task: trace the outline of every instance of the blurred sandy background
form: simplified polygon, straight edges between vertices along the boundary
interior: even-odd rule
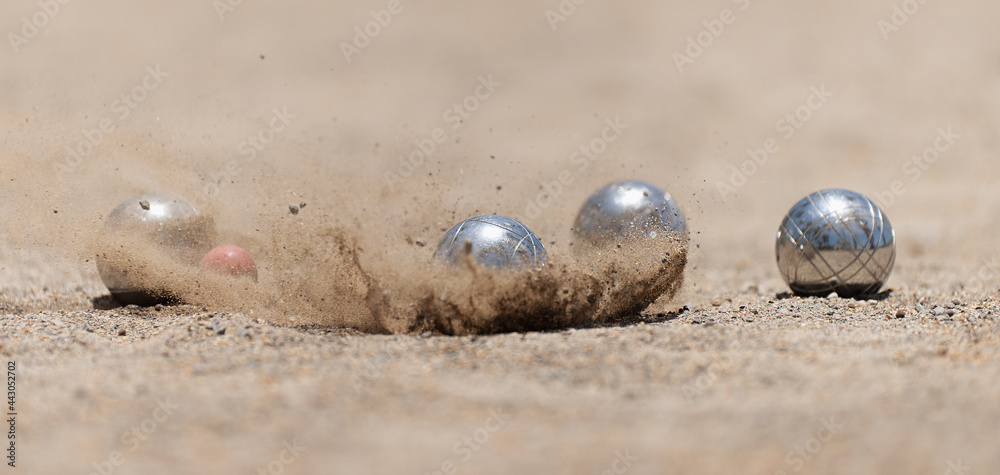
[[[3,310],[0,353],[22,365],[19,466],[28,473],[92,472],[116,450],[126,455],[113,473],[245,473],[269,466],[296,437],[308,450],[275,466],[288,473],[432,473],[453,460],[455,473],[601,473],[630,450],[629,473],[995,473],[999,467],[997,290],[1000,267],[992,238],[1000,228],[995,154],[1000,146],[1000,3],[980,1],[951,3],[811,2],[506,2],[483,4],[402,0],[388,23],[348,60],[343,50],[388,2],[223,3],[205,0],[164,3],[89,1],[57,5],[23,1],[5,3],[0,28],[10,43],[0,48],[2,274]],[[475,337],[383,336],[277,327],[256,320],[255,309],[207,306],[157,310],[92,310],[91,299],[105,294],[88,257],[103,215],[129,196],[150,191],[177,192],[211,211],[226,234],[257,249],[262,271],[286,269],[281,241],[327,223],[354,226],[372,253],[418,260],[428,256],[445,227],[473,214],[498,213],[520,218],[559,253],[580,202],[597,187],[621,178],[643,178],[671,191],[687,214],[693,239],[684,291],[671,302],[658,302],[648,313],[684,311],[677,318],[629,327]],[[847,187],[880,199],[897,232],[898,252],[889,298],[876,302],[775,298],[785,287],[773,264],[773,235],[786,208],[813,190]],[[412,174],[390,185],[385,176],[439,128],[446,138]],[[167,397],[179,407],[134,449],[123,436]],[[499,406],[511,417],[467,458],[456,444],[476,434]],[[770,138],[779,149],[743,181],[731,175]],[[812,452],[807,446],[830,419],[844,427]],[[582,169],[576,150],[596,143],[603,150]],[[476,104],[459,123],[448,112],[461,103]],[[295,221],[286,216],[288,203],[310,204]],[[627,125],[598,144],[609,121]],[[823,103],[811,97],[818,89],[832,93]],[[411,246],[406,238],[426,238],[428,247]],[[32,36],[24,21],[46,24]],[[788,129],[794,114],[809,118]],[[953,143],[937,140],[948,129]]]

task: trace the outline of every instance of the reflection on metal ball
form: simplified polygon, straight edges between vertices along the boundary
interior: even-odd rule
[[[442,239],[435,253],[437,258],[451,264],[460,264],[463,255],[467,249],[473,259],[483,266],[498,269],[534,269],[544,266],[547,260],[547,254],[542,244],[535,234],[523,224],[513,219],[497,215],[484,215],[467,219],[451,228]]]
[[[877,205],[864,195],[844,189],[828,189],[811,194],[794,205],[782,221],[777,234],[776,246],[777,264],[784,279],[795,293],[806,295],[825,295],[834,292],[843,297],[874,294],[883,286],[893,268],[895,257],[894,231],[888,219]]]
[[[648,183],[635,180],[627,180],[614,183],[598,190],[589,197],[578,214],[573,228],[576,235],[585,241],[596,244],[618,241],[639,236],[647,236],[653,238],[669,233],[674,233],[686,237],[687,230],[685,217],[670,194]]]
[[[160,255],[182,264],[197,265],[205,251],[210,248],[214,235],[214,226],[212,220],[182,198],[164,194],[147,194],[132,198],[122,203],[111,212],[106,221],[104,244],[111,246],[109,251],[98,256],[97,264],[100,277],[114,298],[121,303],[147,306],[171,301],[176,298],[164,289],[153,288],[142,281],[142,274],[157,274],[147,258],[152,255]]]

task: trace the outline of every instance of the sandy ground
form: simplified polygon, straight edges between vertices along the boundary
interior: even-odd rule
[[[1000,260],[992,238],[1000,232],[997,153],[1000,149],[1000,3],[974,0],[956,3],[755,1],[580,3],[509,1],[486,5],[434,1],[261,3],[201,1],[163,3],[94,1],[44,7],[34,2],[5,2],[0,31],[19,35],[0,51],[3,146],[0,150],[0,355],[17,364],[17,469],[27,473],[753,473],[992,474],[1000,472]],[[683,289],[672,301],[659,301],[627,325],[458,337],[430,333],[369,334],[328,324],[351,322],[352,308],[297,306],[300,294],[281,292],[299,267],[320,273],[303,249],[324,225],[353,228],[372,268],[397,259],[411,267],[397,280],[418,282],[432,246],[413,246],[415,237],[434,243],[449,225],[472,214],[494,212],[522,219],[551,246],[554,259],[568,259],[564,242],[578,206],[593,189],[621,178],[644,178],[672,191],[687,215],[692,238]],[[233,298],[178,307],[109,309],[92,258],[95,231],[110,208],[130,196],[155,190],[183,194],[213,213],[223,234],[255,251],[267,300]],[[899,254],[885,293],[874,300],[790,297],[773,262],[773,237],[784,211],[804,195],[827,186],[854,189],[879,199],[896,230]],[[400,163],[439,129],[444,138],[414,171]],[[313,294],[345,278],[332,271],[317,277]],[[760,165],[749,165],[747,149],[776,148]],[[387,24],[361,37],[374,12]],[[286,205],[309,202],[293,220]],[[594,158],[581,163],[580,146]]]

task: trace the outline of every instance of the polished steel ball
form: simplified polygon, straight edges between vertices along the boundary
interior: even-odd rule
[[[805,295],[827,295],[833,291],[843,297],[874,294],[881,288],[890,275],[895,259],[894,231],[888,219],[874,202],[859,193],[841,189],[828,189],[811,194],[794,205],[783,220],[777,233],[776,250],[778,267],[784,279],[795,293]]]
[[[129,199],[115,208],[107,218],[104,237],[108,250],[97,257],[97,265],[100,276],[114,298],[122,304],[151,305],[170,301],[175,298],[169,291],[149,285],[142,276],[146,274],[156,274],[155,264],[151,264],[150,256],[161,256],[182,264],[197,265],[214,238],[214,225],[212,220],[182,198],[164,194],[146,194]]]
[[[542,243],[532,231],[518,221],[500,215],[484,215],[467,219],[451,228],[443,237],[435,253],[437,258],[451,264],[461,264],[463,255],[467,250],[475,261],[486,267],[498,269],[534,269],[546,265],[547,255]]]
[[[573,229],[577,236],[587,242],[596,244],[617,241],[638,236],[647,236],[653,238],[672,232],[685,237],[687,229],[685,217],[670,194],[648,183],[635,180],[627,180],[611,184],[593,193],[587,200],[578,214]]]

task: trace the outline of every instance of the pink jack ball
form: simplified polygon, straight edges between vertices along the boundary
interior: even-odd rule
[[[250,277],[257,283],[258,277],[256,265],[254,261],[248,252],[240,247],[229,245],[223,245],[217,247],[206,253],[201,262],[202,267],[222,274],[240,277]]]

